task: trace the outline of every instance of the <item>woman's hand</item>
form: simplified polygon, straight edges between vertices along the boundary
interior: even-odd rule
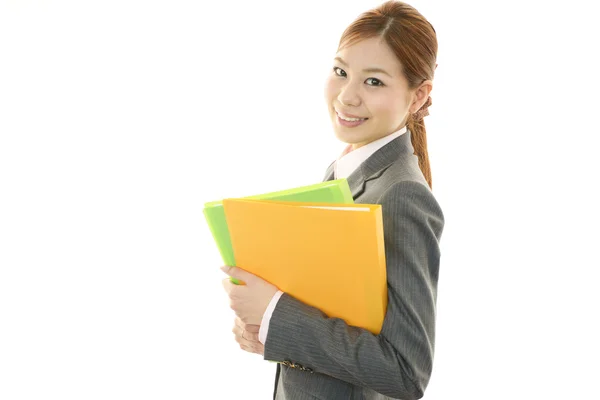
[[[251,353],[255,353],[264,356],[264,345],[260,342],[258,338],[260,326],[258,325],[248,325],[243,323],[240,319],[236,317],[235,320],[234,327],[232,330],[235,336],[235,340],[239,343],[241,349]]]
[[[244,285],[238,285],[234,284],[227,278],[222,281],[224,289],[228,293],[230,300],[230,306],[234,311],[236,315],[244,324],[260,326],[264,314],[271,300],[278,290],[278,288],[257,276],[237,267],[228,266],[224,266],[220,269],[230,276],[244,282]]]

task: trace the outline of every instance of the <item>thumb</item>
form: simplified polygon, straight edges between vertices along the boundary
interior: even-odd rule
[[[228,275],[239,280],[241,280],[247,283],[253,281],[251,280],[255,277],[253,275],[246,271],[238,267],[225,265],[225,266],[220,267],[221,270]]]

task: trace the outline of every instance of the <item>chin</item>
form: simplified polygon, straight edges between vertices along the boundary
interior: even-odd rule
[[[359,142],[363,142],[365,140],[364,135],[362,135],[358,132],[357,132],[353,134],[346,131],[341,131],[338,129],[334,129],[335,135],[339,140],[345,143],[350,144],[354,144]]]

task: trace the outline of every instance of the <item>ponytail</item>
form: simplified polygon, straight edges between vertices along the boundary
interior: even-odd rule
[[[417,120],[409,112],[407,124],[411,134],[411,141],[415,151],[414,153],[418,158],[419,166],[430,188],[432,188],[432,181],[430,165],[428,154],[425,124],[423,119]]]

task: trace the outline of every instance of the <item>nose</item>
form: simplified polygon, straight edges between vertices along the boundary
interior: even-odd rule
[[[342,87],[338,96],[338,101],[343,105],[348,107],[353,106],[359,106],[361,102],[360,96],[358,92],[358,88],[353,83],[349,82]]]

